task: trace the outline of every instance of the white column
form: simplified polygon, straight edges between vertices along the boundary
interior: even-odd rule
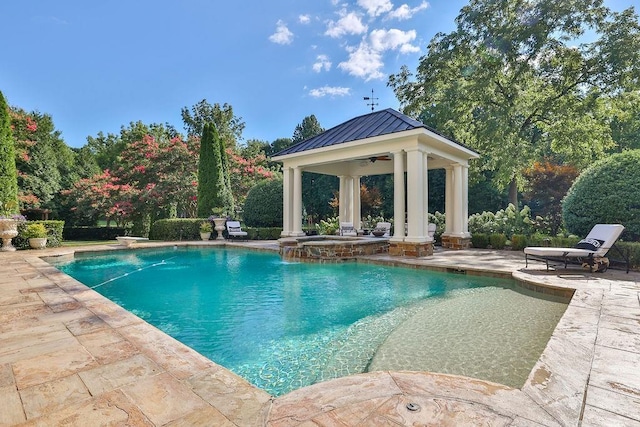
[[[428,176],[428,153],[425,152],[423,156],[424,160],[424,205],[423,209],[424,215],[424,233],[426,237],[427,235],[427,240],[429,240],[428,226],[429,220],[429,214],[428,216],[429,208],[428,201],[429,197]]]
[[[390,241],[404,241],[405,203],[405,186],[404,173],[405,167],[404,152],[401,150],[393,153],[392,152],[394,160],[394,234]]]
[[[453,228],[453,168],[449,166],[445,168],[446,175],[445,180],[445,230],[443,235],[451,235]]]
[[[352,176],[352,221],[356,230],[359,230],[361,227],[361,212],[360,177],[358,176]]]
[[[348,221],[346,218],[347,182],[347,176],[339,176],[339,211],[338,209],[339,222],[344,222]]]
[[[462,204],[463,208],[462,212],[463,212],[462,216],[463,226],[462,231],[465,237],[469,237],[471,236],[468,230],[468,219],[469,215],[468,204],[468,190],[469,186],[468,177],[469,169],[468,165],[462,165],[462,195],[463,199]]]
[[[298,167],[293,168],[293,201],[292,224],[292,236],[302,236],[305,234],[302,230],[302,170]]]
[[[293,192],[292,185],[292,169],[289,167],[284,167],[283,170],[283,230],[281,233],[281,237],[287,237],[291,235],[292,229],[292,207],[293,209],[292,196]]]
[[[425,167],[424,152],[417,148],[407,151],[407,205],[408,227],[408,234],[404,241],[420,243],[427,240],[425,212],[425,185],[426,179],[424,165]]]
[[[462,237],[463,229],[463,222],[462,218],[463,214],[463,197],[462,174],[462,165],[456,163],[453,167],[453,214],[452,235],[456,237]]]

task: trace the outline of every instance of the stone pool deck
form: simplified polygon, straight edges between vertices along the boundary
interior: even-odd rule
[[[69,426],[129,425],[134,426],[401,426],[425,425],[452,426],[640,426],[640,273],[611,270],[604,273],[590,273],[576,268],[546,272],[543,264],[530,264],[526,271],[522,254],[487,250],[438,251],[431,257],[409,259],[379,255],[363,257],[358,262],[386,263],[477,274],[509,274],[532,287],[554,293],[576,290],[569,306],[524,386],[520,390],[471,378],[423,372],[375,372],[337,379],[307,387],[275,398],[185,346],[43,261],[40,257],[73,254],[73,247],[36,251],[0,252],[0,425]],[[277,251],[278,242],[250,242],[228,244]],[[76,248],[80,251],[123,250],[118,244]],[[160,243],[136,243],[136,247],[155,247]]]

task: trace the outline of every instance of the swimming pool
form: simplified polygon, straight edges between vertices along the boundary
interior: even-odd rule
[[[516,291],[513,281],[355,263],[322,265],[284,262],[276,254],[217,248],[169,248],[130,251],[87,256],[77,254],[75,261],[55,263],[58,268],[136,314],[170,335],[274,395],[331,378],[377,369],[420,369],[474,376],[520,387],[539,356],[566,307],[565,303],[531,297]],[[477,368],[478,360],[490,361],[486,374]],[[498,347],[510,349],[506,358],[493,355]],[[424,348],[439,349],[439,354],[425,354]],[[522,328],[534,331],[520,339]]]

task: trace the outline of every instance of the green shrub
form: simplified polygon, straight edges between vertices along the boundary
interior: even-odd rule
[[[247,238],[250,240],[276,240],[280,238],[282,231],[282,227],[260,227],[258,228],[248,227],[242,230],[247,231]]]
[[[154,222],[151,227],[149,234],[149,238],[152,240],[177,241],[188,240],[200,240],[200,225],[208,219],[202,218],[178,218],[176,219],[162,219]]]
[[[73,227],[65,227],[62,232],[65,240],[81,241],[90,240],[94,241],[107,240],[114,240],[118,236],[125,236],[127,229],[119,227],[97,227],[75,226]]]
[[[613,155],[595,163],[581,173],[569,190],[562,203],[563,218],[565,225],[570,232],[585,237],[596,223],[605,223],[612,224],[619,223],[625,226],[623,237],[627,240],[638,240],[640,236],[640,192],[637,187],[640,180],[640,150],[633,150]]]
[[[474,233],[471,237],[471,242],[473,247],[476,248],[480,248],[485,249],[488,247],[489,243],[489,236],[485,233]]]
[[[575,246],[582,238],[575,236],[567,236],[569,237],[561,236],[556,236],[551,238],[551,247],[567,247],[571,248]]]
[[[636,242],[624,242],[620,241],[616,243],[616,247],[627,257],[629,257],[630,267],[635,270],[640,270],[640,243]],[[621,260],[622,258],[615,248],[608,252],[607,256],[612,260]]]
[[[528,240],[526,236],[522,234],[514,234],[511,238],[511,246],[512,250],[519,250],[517,251],[524,249],[528,244]]]
[[[507,239],[505,235],[501,233],[494,233],[489,236],[489,242],[492,248],[495,249],[504,249]]]
[[[339,217],[332,217],[325,220],[320,220],[319,224],[316,224],[316,229],[318,230],[318,234],[323,235],[335,235],[339,228]]]
[[[37,238],[47,238],[47,231],[43,223],[30,222],[23,228],[22,233],[22,237],[26,239]]]
[[[509,237],[515,234],[531,235],[534,231],[534,226],[535,222],[531,219],[531,210],[527,205],[521,210],[517,210],[513,204],[509,204],[506,209],[494,213],[490,212],[484,212],[471,215],[468,220],[468,228],[470,233],[504,234]]]
[[[243,214],[244,222],[251,227],[282,227],[283,223],[283,184],[282,180],[273,180],[271,181],[264,181],[257,184],[248,192],[247,197],[245,201]]]
[[[34,224],[41,224],[46,229],[47,247],[57,247],[61,246],[63,239],[63,235],[64,221],[52,220],[43,220],[41,221],[35,221],[23,222],[18,225],[18,236],[13,239],[14,246],[19,249],[28,249],[29,247],[28,239],[25,235],[26,228]]]

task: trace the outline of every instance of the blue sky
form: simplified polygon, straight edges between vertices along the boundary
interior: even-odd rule
[[[11,105],[50,114],[67,145],[78,147],[100,131],[118,133],[122,124],[140,120],[146,123],[170,123],[183,131],[180,110],[206,98],[209,103],[229,104],[246,125],[243,137],[271,142],[279,137],[291,137],[295,128],[306,116],[314,114],[324,128],[330,128],[351,118],[372,111],[363,99],[374,91],[378,109],[400,107],[392,91],[386,86],[387,78],[405,64],[414,71],[430,40],[437,32],[450,32],[460,9],[468,1],[456,0],[348,0],[284,0],[232,2],[205,0],[114,0],[102,2],[79,0],[0,1],[0,17],[4,38],[0,72],[0,88]],[[609,0],[607,4],[616,9],[637,5],[638,0]]]

